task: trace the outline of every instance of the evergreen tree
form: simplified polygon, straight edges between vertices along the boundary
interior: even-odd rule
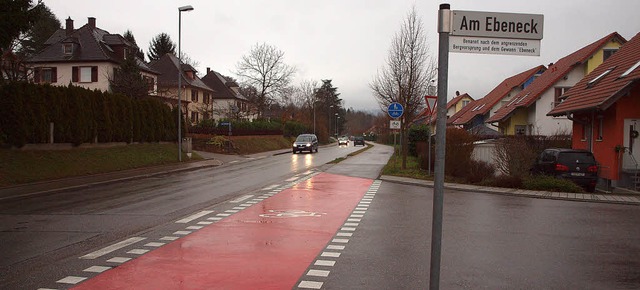
[[[145,57],[144,53],[139,47],[132,32],[129,30],[128,30],[123,34],[123,38],[124,38],[135,46],[136,50],[137,50],[136,55],[139,58],[143,61],[144,61]]]
[[[149,46],[149,50],[147,54],[149,61],[153,61],[158,59],[167,53],[171,53],[176,55],[176,44],[170,39],[169,35],[163,32],[158,35],[152,39]]]
[[[27,57],[31,56],[40,51],[46,47],[45,42],[50,37],[59,29],[61,29],[61,22],[53,13],[50,8],[43,4],[40,4],[40,11],[38,19],[33,24],[24,34],[19,41],[20,41],[19,53],[24,56]]]
[[[112,92],[118,94],[122,94],[127,96],[140,98],[148,95],[149,89],[148,85],[140,73],[140,69],[137,62],[136,52],[131,51],[118,69],[114,71],[114,75],[110,82]]]

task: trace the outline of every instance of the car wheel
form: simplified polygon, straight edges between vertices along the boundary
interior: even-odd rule
[[[293,149],[292,154],[296,154],[296,151],[294,150]]]

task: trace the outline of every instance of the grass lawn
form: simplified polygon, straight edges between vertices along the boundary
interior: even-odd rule
[[[0,186],[4,186],[76,176],[95,174],[164,164],[177,163],[177,144],[133,144],[127,146],[108,148],[75,148],[71,150],[39,151],[35,150],[31,151],[0,149]],[[191,160],[197,160],[202,158],[194,154]],[[185,154],[182,160],[188,160]]]

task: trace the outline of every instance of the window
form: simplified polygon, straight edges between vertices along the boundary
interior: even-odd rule
[[[198,102],[198,91],[194,89],[192,89],[191,92],[191,101],[194,102]]]
[[[199,116],[198,112],[191,112],[191,122],[194,123],[198,123],[199,121]]]
[[[569,90],[569,87],[556,87],[554,93],[554,102],[553,107],[554,107],[560,104],[563,100],[562,98],[561,98],[564,93]]]
[[[63,52],[65,55],[69,55],[73,53],[73,44],[69,43],[64,43],[63,46]]]
[[[581,127],[581,141],[586,141],[587,135],[587,126],[584,124],[582,124]]]
[[[155,83],[153,78],[148,76],[143,76],[143,79],[147,85],[147,88],[149,92],[153,92],[155,88]]]
[[[55,67],[45,67],[43,68],[38,68],[34,69],[34,82],[37,83],[56,83],[57,81],[57,68]]]
[[[463,108],[469,104],[471,102],[468,100],[463,100],[462,102],[462,106]]]
[[[75,66],[73,67],[72,68],[72,82],[79,82],[83,83],[96,82],[98,81],[98,67],[96,66],[91,66],[81,67]]]
[[[203,103],[205,104],[209,104],[210,102],[210,94],[206,92],[204,92],[203,95]],[[207,119],[206,117],[205,119]]]
[[[601,141],[603,140],[603,119],[601,115],[597,120],[597,125],[596,123],[597,128],[596,132],[597,136],[596,135],[596,140]]]
[[[639,60],[636,64],[631,67],[620,76],[621,78],[624,77],[628,76],[629,74],[640,66],[640,62]]]
[[[599,75],[587,83],[587,88],[590,88],[607,75],[615,68],[610,68]]]
[[[515,128],[515,135],[525,135],[526,133],[526,126],[524,125],[516,125]]]
[[[605,61],[616,52],[617,52],[617,49],[604,49],[603,52],[603,61]]]

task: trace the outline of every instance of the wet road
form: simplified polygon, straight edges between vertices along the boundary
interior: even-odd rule
[[[116,287],[147,289],[211,289],[428,289],[432,189],[375,180],[391,152],[388,146],[377,145],[370,150],[333,166],[319,166],[347,148],[334,147],[323,150],[327,155],[285,155],[260,159],[214,170],[172,175],[116,186],[102,186],[81,192],[90,196],[73,195],[62,201],[49,197],[3,206],[3,227],[15,227],[2,232],[2,242],[13,247],[2,253],[6,257],[35,255],[34,260],[10,264],[3,269],[0,289],[68,288],[78,284],[83,290]],[[441,289],[640,289],[640,207],[634,206],[538,199],[446,190],[445,194]],[[25,235],[19,240],[6,239],[9,235]],[[125,197],[112,191],[127,193]]]

